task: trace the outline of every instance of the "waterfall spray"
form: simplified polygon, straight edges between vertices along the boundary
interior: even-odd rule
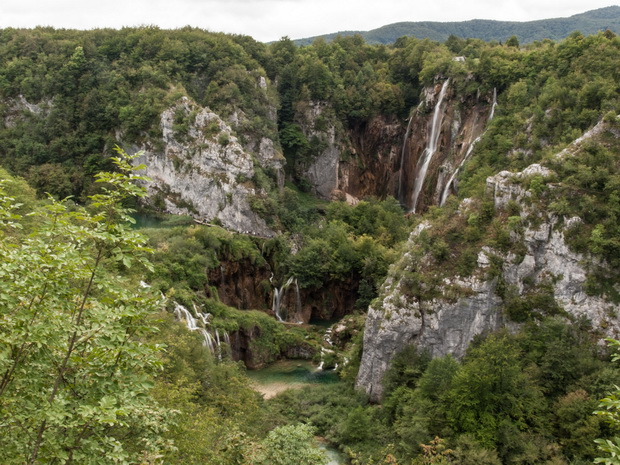
[[[419,170],[415,179],[412,197],[412,206],[411,213],[415,213],[419,198],[419,195],[423,186],[428,168],[436,151],[441,131],[441,122],[443,118],[443,112],[442,105],[449,82],[448,78],[444,83],[439,94],[438,100],[434,110],[431,131],[427,146],[423,154]]]
[[[197,331],[203,336],[203,345],[208,348],[211,353],[217,356],[218,361],[222,361],[222,343],[218,329],[216,328],[211,332],[209,330],[211,314],[198,311],[194,304],[194,312],[196,317],[184,306],[175,302],[174,313],[176,318],[180,321],[184,321],[187,328],[191,331]],[[228,332],[223,333],[224,342],[230,347],[230,340]]]
[[[485,131],[472,142],[471,142],[465,155],[463,159],[457,168],[448,180],[444,187],[440,200],[439,206],[443,206],[449,194],[449,190],[459,172],[472,153],[473,149],[482,137],[486,131]],[[496,88],[494,88],[493,95],[493,99],[490,112],[487,121],[491,121],[494,116],[495,109],[497,106],[497,93]]]
[[[495,109],[497,106],[497,90],[498,89],[494,88],[493,93],[493,98],[492,103],[491,110],[489,114],[488,121],[490,121],[493,119],[495,111]]]
[[[274,292],[272,305],[272,309],[278,321],[283,322],[284,320],[280,314],[281,304],[281,300],[284,293],[288,287],[292,284],[294,278],[292,275],[279,289],[274,285]],[[273,274],[270,278],[270,281],[273,285],[272,278],[273,280]]]

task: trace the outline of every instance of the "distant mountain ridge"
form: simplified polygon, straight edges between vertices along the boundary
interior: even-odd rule
[[[573,32],[578,31],[586,35],[594,34],[599,31],[608,29],[616,33],[620,33],[620,6],[615,5],[589,11],[564,18],[556,18],[523,22],[476,19],[458,22],[400,22],[387,25],[368,31],[346,31],[294,40],[297,45],[307,45],[312,43],[315,39],[320,38],[330,41],[339,36],[348,36],[359,34],[370,44],[390,44],[400,37],[405,36],[413,36],[421,39],[426,38],[437,41],[443,42],[451,35],[463,38],[477,38],[487,41],[495,40],[503,42],[512,36],[516,36],[522,44],[544,39],[559,40],[563,39]]]

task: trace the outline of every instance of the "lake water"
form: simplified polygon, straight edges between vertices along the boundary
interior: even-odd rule
[[[327,465],[341,465],[345,463],[343,455],[338,450],[331,446],[323,442],[319,441],[318,440],[318,444],[321,449],[325,451],[328,457],[328,461]]]
[[[261,393],[266,398],[270,398],[287,389],[298,389],[309,386],[315,385],[337,383],[339,380],[338,376],[334,370],[319,370],[310,361],[296,360],[280,360],[263,369],[248,371],[247,373],[250,378],[255,389]]]
[[[266,398],[270,398],[288,389],[299,389],[312,386],[335,383],[339,382],[338,376],[334,370],[319,370],[315,365],[308,361],[298,360],[280,360],[263,369],[248,371],[246,372],[252,381],[253,387],[262,394]],[[328,457],[328,465],[341,465],[345,463],[344,458],[338,450],[323,441],[317,440],[319,447],[325,451]]]

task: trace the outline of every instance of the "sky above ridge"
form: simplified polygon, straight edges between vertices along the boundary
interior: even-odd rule
[[[457,0],[435,0],[428,2],[414,2],[410,0],[105,0],[0,0],[0,27],[31,28],[37,26],[84,29],[103,28],[118,28],[126,26],[154,25],[168,29],[189,25],[213,31],[249,35],[260,41],[273,41],[285,36],[295,39],[348,30],[371,30],[394,22],[409,21],[462,21],[474,19],[489,19],[507,21],[525,21],[568,16],[615,4],[607,0],[479,0],[472,2]]]

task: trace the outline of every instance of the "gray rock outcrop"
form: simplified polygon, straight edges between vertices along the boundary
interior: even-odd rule
[[[191,215],[198,220],[207,222],[217,219],[228,229],[265,236],[273,236],[273,232],[251,208],[250,203],[257,191],[252,181],[254,174],[253,156],[241,145],[230,126],[208,108],[202,108],[184,96],[177,104],[162,113],[160,123],[163,136],[163,149],[157,149],[150,146],[145,147],[142,153],[134,162],[147,166],[143,173],[151,179],[146,185],[151,202],[170,213]],[[281,170],[282,158],[269,143],[261,143],[260,159],[266,164]],[[179,114],[188,121],[186,126],[180,130],[175,121]]]
[[[512,242],[520,244],[519,254],[512,251],[504,252],[485,245],[479,252],[474,273],[468,278],[455,277],[444,278],[440,290],[441,297],[425,300],[412,294],[406,275],[427,258],[413,260],[408,251],[392,270],[382,289],[380,297],[369,310],[364,337],[364,349],[357,381],[358,388],[365,390],[373,401],[379,401],[383,393],[382,379],[393,357],[408,345],[413,344],[435,356],[450,354],[461,357],[475,336],[505,327],[515,331],[520,325],[507,316],[505,309],[507,288],[515,300],[527,299],[528,293],[541,290],[554,302],[553,308],[570,321],[586,319],[600,336],[617,338],[620,334],[620,307],[602,296],[590,295],[585,290],[590,266],[604,267],[608,266],[593,257],[571,251],[565,239],[565,232],[582,221],[577,217],[561,218],[549,213],[530,199],[535,195],[528,187],[528,181],[534,178],[545,179],[554,173],[537,163],[518,173],[502,172],[487,179],[487,193],[492,194],[496,209],[505,209],[512,201],[520,207],[520,214],[509,219],[520,224],[510,232]],[[595,128],[557,156],[564,156],[579,149],[576,145],[601,131]],[[424,225],[413,232],[409,240],[408,250],[412,250],[420,234],[429,225]],[[467,199],[461,203],[459,214],[465,214],[470,203]],[[489,269],[499,264],[499,273],[488,273]],[[504,292],[497,292],[500,281]],[[552,182],[546,188],[554,189]]]

